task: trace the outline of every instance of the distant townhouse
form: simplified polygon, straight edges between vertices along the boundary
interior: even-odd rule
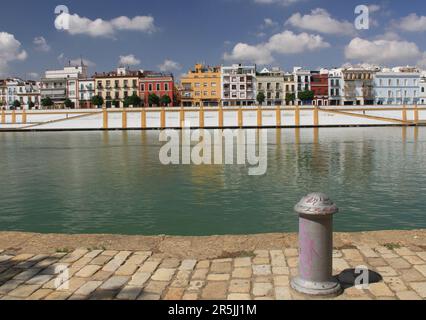
[[[256,65],[249,66],[245,66],[241,64],[234,64],[231,66],[222,66],[221,79],[221,97],[223,106],[250,106],[255,105],[256,101]]]
[[[46,71],[44,78],[41,79],[40,90],[40,96],[41,100],[49,98],[53,101],[56,107],[63,107],[66,99],[70,99],[75,108],[79,108],[78,89],[78,80],[87,78],[87,67],[82,62],[80,66],[72,66],[70,65],[60,70],[52,70]]]
[[[304,91],[308,91],[311,90],[311,71],[309,70],[305,70],[301,67],[294,67],[293,71],[296,88],[296,103],[301,106],[302,102],[298,97],[299,93]]]
[[[285,93],[284,72],[279,69],[280,68],[275,67],[270,70],[266,68],[259,72],[256,79],[257,83],[257,93],[263,92],[265,96],[265,104],[268,106],[279,106],[284,104],[285,100]]]
[[[6,80],[0,80],[0,108],[6,108],[7,104],[7,91]]]
[[[419,89],[420,90],[419,103],[420,104],[425,105],[426,103],[426,74],[423,74],[421,77]]]
[[[323,70],[316,72],[312,72],[311,81],[311,90],[313,91],[314,95],[313,105],[320,106],[327,106],[329,103],[329,74],[328,70]]]
[[[120,108],[124,107],[124,100],[129,96],[138,95],[139,91],[139,79],[142,75],[142,71],[132,71],[126,68],[119,67],[116,71],[105,73],[95,73],[94,77],[95,85],[95,94],[102,97],[104,99],[104,103],[107,108]]]
[[[176,102],[174,80],[173,74],[157,73],[149,71],[144,71],[139,79],[139,95],[142,100],[142,106],[147,107],[153,106],[150,102],[149,95],[156,95],[161,100],[162,97],[167,96],[170,98],[170,102],[167,106],[174,106]]]
[[[379,70],[375,69],[370,70],[362,68],[350,68],[346,69],[343,69],[344,89],[343,105],[373,105],[375,100],[374,93],[374,75]]]
[[[334,106],[339,106],[343,104],[344,83],[343,72],[341,68],[337,68],[339,69],[332,69],[330,70],[328,75],[329,91],[329,105]]]
[[[380,72],[375,73],[374,86],[375,100],[375,104],[380,105],[400,105],[404,104],[413,105],[418,103],[421,95],[420,80],[420,73],[418,70],[411,68],[394,68],[393,70],[385,69]]]
[[[284,76],[284,90],[285,104],[288,105],[294,105],[294,104],[296,100],[296,89],[295,78],[294,74],[290,73],[285,73]]]
[[[7,92],[6,99],[6,107],[10,109],[13,105],[14,101],[19,101],[18,92],[19,91],[18,87],[22,84],[23,80],[16,78],[6,79],[6,94]]]
[[[196,64],[195,67],[182,77],[180,83],[180,94],[181,104],[184,106],[203,106],[207,107],[212,106],[212,107],[217,106],[221,103],[221,67],[215,67],[205,66],[202,64]]]
[[[93,108],[92,102],[91,101],[93,97],[95,94],[95,81],[96,80],[88,78],[90,79],[78,79],[77,94],[79,102],[79,108],[84,109],[88,109]]]
[[[35,81],[23,81],[18,84],[18,91],[17,96],[20,103],[22,109],[39,108],[40,104],[40,83]]]

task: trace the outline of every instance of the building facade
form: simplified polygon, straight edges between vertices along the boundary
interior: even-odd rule
[[[342,69],[334,69],[330,70],[328,75],[329,89],[329,105],[334,106],[339,106],[343,104],[344,81]]]
[[[95,80],[93,79],[78,79],[77,94],[79,102],[79,108],[84,109],[89,109],[94,107],[91,101],[93,97],[95,94]]]
[[[50,98],[54,103],[56,107],[63,107],[66,99],[70,99],[75,108],[79,108],[79,100],[77,95],[78,91],[78,80],[81,78],[87,78],[87,67],[83,63],[79,66],[68,66],[61,70],[50,70],[45,72],[45,77],[41,79],[40,88],[40,99]]]
[[[374,93],[374,75],[379,70],[370,70],[364,69],[351,68],[347,69],[343,69],[344,88],[343,97],[343,105],[373,105],[375,100]]]
[[[299,92],[307,91],[311,90],[311,71],[309,70],[304,70],[304,69],[300,67],[296,67],[293,69],[294,81],[295,79],[296,95],[296,103],[301,106],[302,102],[298,97]]]
[[[421,92],[420,81],[420,72],[413,70],[395,69],[393,70],[383,70],[385,71],[375,73],[374,86],[375,104],[380,105],[404,105],[402,104],[415,105],[420,101]]]
[[[251,106],[256,104],[256,66],[244,66],[241,64],[235,64],[231,66],[223,66],[221,69],[221,97],[223,106]]]
[[[142,106],[148,107],[152,106],[149,100],[149,95],[153,94],[157,95],[160,99],[164,96],[168,96],[171,102],[167,106],[173,106],[176,104],[175,89],[174,82],[174,78],[173,74],[158,73],[150,72],[144,72],[139,79],[139,95],[142,100]]]
[[[35,108],[39,108],[40,106],[40,85],[38,82],[34,81],[22,81],[18,86],[18,90],[17,97],[18,95],[18,100],[21,104],[21,108],[26,109],[30,109],[30,104]]]
[[[296,86],[294,74],[290,73],[285,73],[284,76],[284,94],[285,104],[288,105],[294,105],[296,100]],[[291,97],[295,98],[293,99],[295,100],[288,99]]]
[[[420,91],[419,104],[424,105],[426,105],[426,75],[422,75],[420,82],[419,91]]]
[[[268,106],[279,106],[285,104],[285,93],[284,72],[277,68],[272,68],[270,71],[266,68],[257,74],[256,80],[257,84],[257,93],[262,92],[265,96],[265,100],[264,104]]]
[[[313,91],[314,95],[313,105],[320,106],[327,106],[329,103],[329,78],[328,71],[326,70],[322,70],[319,72],[312,73],[311,80],[311,90]]]
[[[181,78],[180,85],[180,94],[181,104],[184,106],[204,106],[206,107],[211,106],[213,107],[218,106],[221,102],[221,67],[215,67],[205,66],[201,64],[196,64],[194,68]]]
[[[139,79],[142,75],[142,71],[132,71],[126,68],[117,68],[116,71],[105,73],[95,73],[94,77],[95,85],[95,94],[102,97],[107,108],[120,108],[124,107],[124,100],[129,96],[138,95],[139,91]]]

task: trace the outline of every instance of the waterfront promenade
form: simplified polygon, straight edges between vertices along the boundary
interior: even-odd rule
[[[287,107],[244,107],[208,108],[150,108],[140,109],[136,108],[114,109],[52,110],[10,111],[2,111],[0,117],[0,130],[41,130],[122,130],[179,129],[188,124],[194,128],[270,128],[364,126],[385,126],[394,125],[405,126],[424,125],[426,121],[426,106],[355,106],[323,107],[319,108],[286,106]]]
[[[0,236],[0,299],[53,299],[76,299],[173,300],[196,300],[200,299],[235,300],[275,299],[280,300],[307,299],[290,289],[289,279],[297,273],[298,257],[297,234],[271,234],[248,236],[176,237],[113,236],[107,235],[57,235],[2,232]],[[426,230],[411,231],[389,231],[362,233],[335,233],[334,274],[339,275],[342,271],[363,265],[378,273],[382,280],[361,291],[348,284],[344,294],[334,299],[426,299]],[[56,272],[65,268],[67,277],[60,279]]]

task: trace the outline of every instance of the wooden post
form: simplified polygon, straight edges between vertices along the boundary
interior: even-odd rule
[[[200,107],[199,118],[199,128],[204,129],[205,123],[204,111],[204,107],[202,106]]]
[[[2,110],[1,115],[1,123],[4,124],[6,123],[6,115],[5,110]]]
[[[25,109],[23,109],[22,114],[22,118],[21,120],[22,124],[26,124],[27,120],[27,115]]]
[[[146,109],[142,109],[141,114],[141,127],[142,129],[146,129],[147,121],[147,114]]]
[[[16,124],[16,112],[14,109],[12,112],[12,121],[11,119],[12,124]]]
[[[166,115],[164,106],[161,110],[161,116],[160,114],[161,122],[161,129],[165,129],[166,127]]]
[[[127,111],[124,109],[122,109],[122,127],[123,129],[127,129]]]
[[[296,106],[295,113],[295,125],[296,127],[300,127],[300,110],[299,106]]]
[[[276,113],[276,124],[277,128],[280,128],[282,124],[282,120],[281,118],[282,116],[281,111],[281,107],[279,106],[277,106]]]
[[[185,126],[185,111],[183,105],[180,110],[180,120],[181,128],[184,128]]]
[[[403,108],[402,114],[402,118],[404,122],[407,122],[407,114],[406,105],[404,105]]]
[[[419,113],[418,106],[416,103],[414,111],[414,122],[417,126],[419,123]]]
[[[319,126],[319,108],[316,106],[315,105],[314,112],[314,126],[317,127]]]
[[[238,112],[238,126],[239,128],[243,128],[244,123],[243,118],[243,112],[242,107],[239,107]]]
[[[223,107],[221,104],[219,107],[218,113],[219,112],[218,118],[219,118],[218,124],[219,128],[223,128],[224,126],[224,114]]]
[[[262,116],[262,109],[259,105],[257,112],[257,127],[260,128],[261,128],[263,123],[262,119],[263,121]]]
[[[108,129],[108,113],[107,108],[103,108],[103,129],[106,129],[104,130]]]

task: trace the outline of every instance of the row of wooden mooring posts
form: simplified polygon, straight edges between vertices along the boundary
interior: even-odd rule
[[[218,127],[220,128],[224,127],[224,112],[237,111],[238,117],[238,127],[244,127],[243,112],[257,112],[257,127],[263,127],[263,109],[259,107],[257,110],[252,109],[234,108],[224,109],[223,107],[219,107],[218,111],[219,115],[218,120]],[[185,116],[187,112],[198,112],[193,110],[186,110],[182,108],[174,110],[167,110],[163,107],[160,112],[160,128],[163,129],[167,127],[166,122],[166,112],[180,112],[180,124],[183,129],[185,126]],[[135,111],[123,109],[119,111],[122,115],[122,128],[124,129],[128,128],[128,112],[135,113]],[[158,111],[151,111],[148,109],[144,109],[140,111],[141,113],[141,128],[143,129],[147,128],[147,114],[151,112],[152,113]],[[276,126],[280,128],[283,124],[282,119],[282,112],[285,110],[280,107],[276,107]],[[199,128],[205,128],[205,111],[204,107],[200,107],[199,111]],[[105,107],[103,110],[103,129],[109,129],[109,112]],[[313,111],[314,117],[314,126],[319,126],[319,109],[315,107]],[[300,108],[295,108],[295,126],[300,126]]]
[[[16,123],[22,124],[26,124],[27,122],[27,113],[25,109],[19,114],[21,117],[21,121],[19,122],[17,122],[17,118],[18,112],[17,114],[15,110],[12,111],[10,115],[11,117],[11,124],[18,124]],[[6,115],[7,115],[5,110],[2,110],[1,115],[1,121],[0,119],[1,124],[6,124]]]

